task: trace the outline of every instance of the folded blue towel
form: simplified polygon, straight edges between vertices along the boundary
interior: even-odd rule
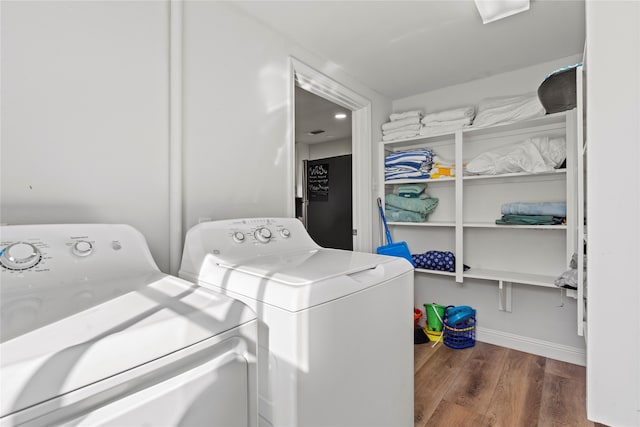
[[[429,170],[415,168],[407,166],[399,166],[395,167],[385,167],[385,180],[402,179],[427,179],[430,177]]]
[[[404,162],[415,162],[419,163],[428,162],[432,162],[433,158],[433,154],[432,150],[428,149],[417,149],[413,150],[409,150],[397,152],[390,154],[385,157],[385,165],[388,166],[393,165],[397,163]]]
[[[419,197],[424,191],[426,187],[426,184],[408,184],[406,185],[399,185],[397,188],[397,192],[400,197],[409,198],[415,198]]]
[[[393,194],[387,194],[385,198],[385,202],[387,206],[391,206],[397,209],[410,211],[419,213],[423,215],[428,215],[438,206],[438,198],[432,198],[423,199],[417,198],[406,198]]]
[[[408,167],[416,169],[420,169],[426,166],[431,164],[427,162],[396,162],[398,163],[389,164],[385,164],[385,168],[404,167]]]
[[[566,217],[566,202],[514,202],[501,205],[501,215],[547,215],[561,218]]]
[[[425,222],[428,220],[428,216],[420,213],[406,210],[401,210],[387,204],[385,204],[385,213],[387,221],[400,222]]]
[[[409,179],[419,180],[422,179],[430,179],[430,174],[419,171],[415,171],[413,172],[409,172],[395,173],[385,174],[385,180],[390,181],[390,180]]]

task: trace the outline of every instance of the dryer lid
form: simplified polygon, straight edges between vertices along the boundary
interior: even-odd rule
[[[102,298],[81,310],[77,310],[77,302],[67,297],[65,304],[44,304],[33,314],[44,319],[50,312],[55,312],[50,323],[35,322],[36,327],[23,329],[19,334],[4,325],[0,349],[1,413],[2,417],[126,371],[220,334],[255,319],[255,314],[243,304],[226,296],[217,294],[183,280],[158,273],[147,276],[147,281],[135,283],[95,283],[96,289],[105,286],[125,290],[109,298]],[[9,295],[3,291],[3,323],[15,321],[20,325],[29,319],[9,317],[11,312],[4,309],[11,302],[16,310],[21,300],[37,301],[39,295],[27,289],[19,293],[13,292]],[[14,312],[16,316],[31,312],[18,310]]]

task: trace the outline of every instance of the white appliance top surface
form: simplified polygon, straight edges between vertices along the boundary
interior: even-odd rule
[[[411,264],[404,259],[368,253],[322,248],[311,239],[300,221],[294,218],[269,218],[265,219],[245,219],[217,221],[202,223],[192,228],[187,234],[180,275],[206,286],[211,285],[217,290],[222,289],[234,296],[240,295],[294,312],[302,310],[355,293],[413,271]]]
[[[42,254],[42,261],[32,268],[17,271],[2,267],[2,332],[0,348],[1,417],[70,392],[159,358],[227,331],[256,318],[254,313],[240,302],[160,272],[150,259],[146,243],[138,232],[127,226],[105,229],[85,225],[59,226],[53,231],[15,226],[2,226],[2,251],[17,241],[30,241]],[[83,236],[84,240],[92,242],[93,253],[76,257],[66,243],[70,236]],[[114,235],[118,243],[117,249],[113,250]]]
[[[381,263],[388,262],[383,258],[372,254],[333,249],[320,248],[285,254],[267,255],[245,260],[237,264],[229,263],[222,260],[217,262],[223,267],[235,270],[292,286],[308,285],[341,276],[348,275],[375,268]]]

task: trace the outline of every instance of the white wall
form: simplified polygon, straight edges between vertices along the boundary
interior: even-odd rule
[[[186,2],[184,12],[184,133],[185,165],[184,175],[185,203],[185,231],[202,217],[218,218],[285,215],[289,198],[286,189],[291,150],[288,140],[288,112],[289,80],[287,57],[284,40],[276,34],[224,4],[213,2]]]
[[[457,85],[451,86],[393,101],[392,104],[394,112],[398,112],[419,109],[425,113],[429,113],[467,105],[477,105],[482,98],[524,94],[525,93],[535,93],[547,74],[563,66],[570,65],[582,61],[582,53],[510,72],[499,74],[489,77]]]
[[[576,301],[568,298],[561,299],[560,290],[539,288],[517,284],[513,284],[513,311],[509,313],[498,310],[498,295],[497,282],[465,279],[463,285],[457,284],[452,280],[421,274],[415,277],[415,303],[419,308],[425,303],[436,302],[449,305],[470,305],[478,310],[478,328],[488,330],[490,334],[478,334],[479,339],[509,345],[533,352],[545,351],[548,356],[584,363],[584,340],[577,335],[576,316]],[[426,113],[466,105],[476,105],[482,98],[536,92],[539,85],[547,74],[563,66],[581,62],[582,54],[572,56],[514,71],[393,101],[393,112],[419,109]],[[407,230],[406,236],[397,231],[396,239],[409,241],[412,237]]]
[[[292,116],[292,91],[289,56],[294,57],[372,101],[372,131],[374,140],[380,139],[379,125],[388,118],[390,101],[355,81],[330,62],[317,57],[283,36],[244,13],[229,2],[185,2],[184,17],[184,135],[185,153],[184,190],[184,230],[190,228],[201,218],[224,218],[254,216],[286,216],[294,195],[293,144],[289,120]],[[371,216],[376,213],[371,205]]]
[[[150,244],[156,263],[165,270],[168,265],[168,24],[168,2],[3,2],[2,7],[2,70],[1,221],[14,224],[91,222],[128,223],[142,231]]]
[[[169,145],[168,107],[169,103],[169,2],[51,2],[2,2],[2,72],[1,221],[8,223],[94,222],[129,223],[144,232],[159,268],[169,272]],[[390,113],[391,101],[362,85],[334,64],[307,51],[227,2],[184,2],[183,141],[183,234],[201,218],[286,215],[294,197],[293,145],[290,125],[292,90],[289,57],[293,56],[372,101],[372,139],[378,140],[380,125]]]
[[[640,3],[625,1],[598,2],[589,0],[586,4],[587,28],[587,153],[588,286],[587,408],[589,420],[613,426],[640,426],[640,273],[638,269],[640,262],[640,174],[638,166],[640,159]],[[615,162],[617,173],[612,174],[601,166],[604,159]]]
[[[352,154],[352,142],[351,138],[346,138],[344,139],[322,143],[309,145],[309,160],[313,160]]]

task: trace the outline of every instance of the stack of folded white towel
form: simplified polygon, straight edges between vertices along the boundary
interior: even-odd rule
[[[414,137],[420,135],[422,112],[417,110],[400,113],[395,113],[390,115],[390,122],[385,123],[382,125],[383,141],[389,141],[399,139],[404,139]]]
[[[475,106],[467,106],[448,110],[427,114],[422,118],[421,122],[423,126],[420,132],[420,136],[427,136],[445,133],[449,133],[462,128],[470,126],[474,119],[475,115]]]

